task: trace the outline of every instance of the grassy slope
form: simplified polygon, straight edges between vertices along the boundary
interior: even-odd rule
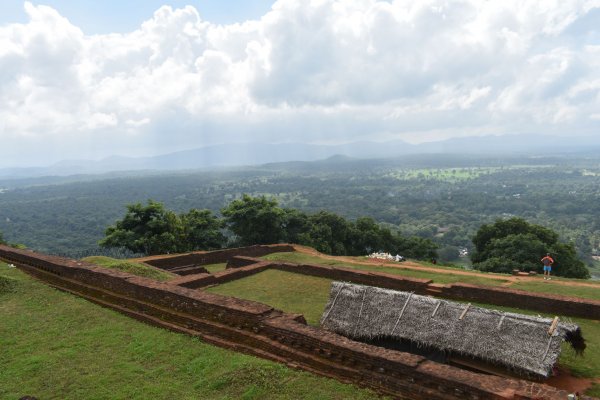
[[[43,399],[300,399],[367,399],[377,397],[372,392],[303,372],[292,370],[281,365],[208,345],[198,339],[147,325],[74,296],[55,290],[0,262],[0,276],[10,280],[15,291],[0,291],[0,399],[12,400],[27,394]]]
[[[115,259],[110,257],[100,256],[92,256],[81,259],[83,261],[99,265],[108,268],[115,269],[133,274],[139,276],[146,277],[161,281],[167,281],[178,276],[143,263],[129,261],[125,260]]]

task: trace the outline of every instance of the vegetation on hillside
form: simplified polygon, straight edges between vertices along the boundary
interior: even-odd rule
[[[549,252],[554,259],[553,274],[560,276],[579,278],[590,278],[590,273],[582,261],[577,258],[576,251],[572,243],[559,243],[559,236],[556,232],[539,225],[531,224],[520,218],[511,218],[506,220],[499,220],[492,224],[483,225],[477,232],[473,239],[475,250],[471,257],[475,269],[484,271],[509,273],[514,270],[542,272],[541,258]]]
[[[106,236],[98,243],[103,247],[123,247],[135,253],[150,255],[201,250],[217,249],[221,247],[225,239],[221,232],[222,222],[218,219],[208,210],[201,210],[193,209],[188,212],[179,215],[172,211],[166,209],[162,203],[149,200],[146,206],[140,203],[127,205],[127,212],[124,217],[113,225],[107,228],[105,232]]]
[[[97,243],[104,235],[105,229],[123,217],[123,205],[154,199],[179,214],[192,209],[206,209],[218,216],[222,208],[246,195],[276,200],[282,209],[294,209],[312,216],[324,210],[353,222],[365,215],[406,237],[416,236],[432,240],[440,246],[440,258],[455,260],[459,248],[475,249],[471,239],[481,225],[516,216],[555,230],[563,242],[574,242],[578,257],[591,265],[593,255],[600,255],[600,156],[585,157],[572,155],[539,158],[519,157],[440,155],[414,156],[382,160],[353,160],[286,163],[213,171],[133,174],[128,176],[87,176],[0,181],[0,225],[6,241],[24,243],[30,248],[45,252],[76,257],[98,253]]]
[[[279,208],[277,200],[267,199],[263,196],[256,198],[244,194],[241,198],[233,201],[226,207],[222,209],[226,225],[237,237],[240,245],[286,242],[310,246],[321,252],[334,255],[363,255],[380,250],[419,259],[436,258],[436,245],[429,240],[417,237],[409,238],[382,226],[369,217],[360,217],[355,221],[350,221],[334,213],[323,211],[310,215],[298,210],[289,208]]]
[[[436,245],[430,240],[418,237],[408,238],[379,225],[372,218],[362,217],[355,221],[349,221],[335,214],[324,211],[310,215],[297,210],[280,208],[276,200],[268,199],[264,196],[254,197],[243,195],[241,199],[235,200],[221,210],[224,219],[219,219],[207,210],[192,210],[179,216],[172,211],[165,209],[164,204],[149,200],[147,207],[139,203],[127,206],[128,210],[124,218],[106,230],[106,238],[100,241],[101,245],[107,247],[122,247],[134,252],[140,252],[146,254],[159,254],[219,248],[225,246],[241,246],[287,242],[311,246],[322,252],[335,255],[364,255],[376,250],[381,250],[419,259],[436,258]],[[228,243],[220,230],[223,226],[228,229],[229,237]]]

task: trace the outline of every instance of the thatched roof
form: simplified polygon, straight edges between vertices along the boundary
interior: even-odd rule
[[[505,368],[521,375],[542,378],[548,378],[561,352],[561,343],[566,340],[580,353],[585,347],[579,326],[561,321],[557,323],[552,319],[486,309],[474,306],[403,292],[339,282],[333,282],[329,301],[320,321],[323,328],[360,341],[369,341],[375,339],[391,339],[401,341],[408,341],[417,345],[456,355],[470,358]],[[549,331],[554,321],[555,328],[550,335]]]

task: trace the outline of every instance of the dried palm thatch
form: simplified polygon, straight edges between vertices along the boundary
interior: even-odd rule
[[[561,352],[561,343],[567,340],[579,354],[584,351],[585,345],[579,326],[551,319],[491,310],[464,304],[403,292],[339,282],[333,282],[329,300],[321,319],[321,327],[359,341],[370,341],[377,339],[405,341],[424,347],[455,355],[466,357],[501,367],[519,375],[535,378],[548,378]]]

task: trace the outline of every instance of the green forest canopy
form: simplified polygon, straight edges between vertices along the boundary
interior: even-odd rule
[[[559,243],[559,235],[555,232],[540,225],[532,224],[520,218],[511,218],[504,220],[498,220],[492,224],[485,224],[479,229],[473,239],[475,250],[471,256],[474,268],[483,271],[510,273],[514,269],[524,271],[531,271],[542,272],[542,265],[540,260],[545,254],[550,253],[555,262],[553,269],[553,273],[560,276],[575,278],[590,278],[590,273],[582,261],[578,259],[574,245],[570,243]]]
[[[499,156],[428,155],[376,160],[345,160],[270,164],[270,165],[207,171],[125,173],[101,175],[0,180],[0,228],[7,242],[25,244],[34,250],[78,258],[99,253],[116,257],[128,256],[114,248],[98,249],[97,242],[103,238],[106,227],[123,217],[123,205],[155,199],[178,214],[193,209],[207,209],[216,215],[233,200],[239,199],[246,193],[254,197],[276,199],[280,207],[314,215],[323,210],[353,221],[367,215],[394,232],[401,232],[404,237],[419,237],[431,240],[440,246],[439,259],[454,260],[461,248],[474,249],[471,239],[481,225],[515,216],[555,230],[563,241],[574,243],[578,257],[590,266],[597,265],[595,274],[600,276],[600,262],[592,260],[593,255],[600,256],[600,156],[570,154],[551,158]]]
[[[322,252],[335,255],[362,255],[381,250],[417,259],[435,258],[437,246],[430,240],[417,237],[405,237],[377,224],[372,218],[362,217],[355,221],[351,221],[332,213],[324,211],[310,215],[294,209],[279,207],[277,201],[264,196],[254,197],[243,195],[241,199],[235,200],[221,210],[223,218],[219,219],[208,210],[193,209],[186,213],[178,214],[165,208],[162,203],[149,200],[146,206],[140,203],[128,205],[125,216],[106,229],[105,238],[100,241],[100,245],[106,247],[123,247],[133,252],[148,254],[161,254],[220,248],[226,246],[280,243],[287,242],[311,246]],[[229,240],[221,231],[225,227]]]

